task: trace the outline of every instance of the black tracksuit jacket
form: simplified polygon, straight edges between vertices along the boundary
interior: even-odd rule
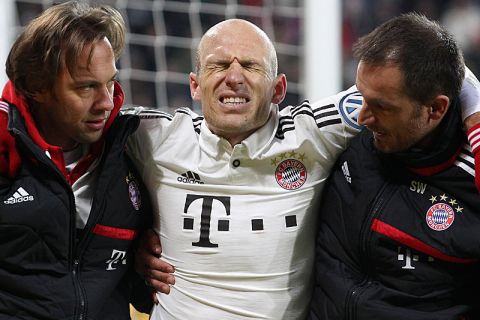
[[[133,288],[139,288],[147,307],[151,299],[148,291],[134,284],[141,283],[133,271],[133,244],[137,234],[151,222],[150,206],[146,190],[137,178],[125,153],[125,146],[128,136],[138,127],[139,119],[134,116],[118,116],[109,129],[105,139],[105,147],[98,167],[99,171],[90,214],[86,227],[80,236],[75,226],[75,201],[72,189],[62,173],[30,137],[25,127],[25,123],[15,106],[10,105],[9,116],[9,130],[14,134],[18,151],[23,160],[15,177],[0,182],[0,319],[69,319],[84,320],[88,319],[113,320],[130,319],[129,304],[133,299]]]
[[[311,319],[338,320],[421,320],[480,319],[480,196],[474,185],[473,160],[460,126],[459,116],[452,110],[443,122],[429,152],[410,151],[400,154],[385,155],[374,150],[372,134],[366,130],[353,140],[351,146],[337,161],[323,195],[316,251],[316,285],[311,307]]]

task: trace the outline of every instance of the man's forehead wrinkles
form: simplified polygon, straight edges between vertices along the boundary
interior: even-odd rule
[[[254,63],[261,64],[261,62],[256,60],[252,57],[247,57],[239,55],[229,54],[217,55],[219,54],[209,54],[211,55],[207,55],[206,60],[207,63],[213,63],[217,62],[228,63],[232,63],[236,60],[237,61],[241,64],[246,63]]]

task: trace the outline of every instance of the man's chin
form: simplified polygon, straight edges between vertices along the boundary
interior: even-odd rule
[[[393,148],[384,142],[377,140],[379,139],[374,139],[374,147],[379,151],[383,153],[392,153],[396,151],[394,150],[393,149]]]
[[[100,140],[102,136],[102,133],[100,132],[98,133],[92,134],[84,136],[78,139],[80,144],[91,144],[96,142]]]

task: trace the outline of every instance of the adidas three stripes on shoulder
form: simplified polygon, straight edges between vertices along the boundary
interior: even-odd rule
[[[471,146],[474,159],[475,163],[475,182],[476,186],[480,193],[480,124],[477,124],[474,126],[469,130],[468,131],[467,136],[468,134],[468,140]]]

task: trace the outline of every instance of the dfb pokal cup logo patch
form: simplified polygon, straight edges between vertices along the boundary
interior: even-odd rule
[[[276,169],[275,173],[275,177],[278,184],[283,188],[289,190],[294,190],[300,188],[305,182],[307,178],[307,171],[303,163],[295,159],[286,159],[279,164]]]
[[[352,92],[341,99],[339,107],[340,113],[343,119],[348,125],[359,130],[363,127],[358,124],[358,115],[362,107],[363,99],[362,95],[358,92]]]

